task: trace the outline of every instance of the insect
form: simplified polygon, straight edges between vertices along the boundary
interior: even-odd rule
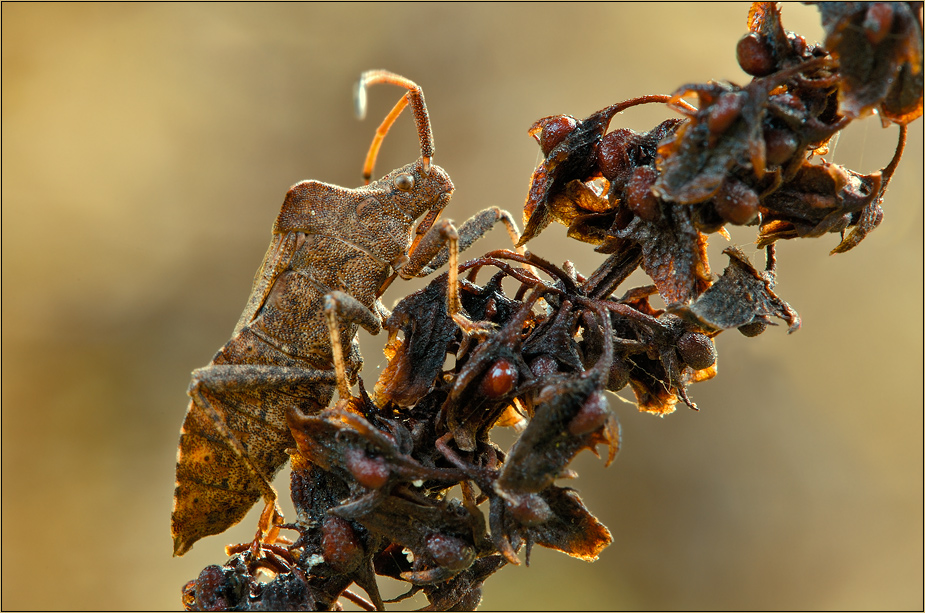
[[[179,442],[172,524],[174,555],[183,555],[202,537],[222,532],[242,519],[260,497],[265,501],[254,543],[274,542],[283,518],[271,480],[288,459],[286,449],[296,446],[285,420],[288,410],[314,415],[328,406],[336,386],[345,399],[363,363],[355,336],[360,326],[376,335],[389,314],[379,298],[397,275],[405,279],[426,275],[449,260],[448,308],[459,325],[470,332],[479,326],[462,315],[456,280],[457,254],[501,220],[516,244],[520,234],[510,214],[495,207],[480,211],[457,230],[450,221],[437,219],[449,202],[454,186],[447,172],[432,163],[434,148],[429,118],[421,88],[408,79],[384,70],[364,72],[357,87],[357,107],[364,111],[367,86],[379,83],[394,84],[408,90],[380,125],[363,166],[366,185],[353,190],[309,179],[289,189],[272,230],[272,240],[254,280],[252,291],[230,341],[217,352],[208,366],[193,371],[188,392],[190,399]],[[396,119],[410,104],[419,136],[421,157],[369,184],[380,145]]]

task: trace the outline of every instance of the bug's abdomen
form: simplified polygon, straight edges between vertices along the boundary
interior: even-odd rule
[[[262,494],[252,469],[258,470],[269,482],[289,458],[285,450],[295,445],[286,422],[286,413],[294,408],[311,415],[325,409],[333,394],[334,384],[319,381],[305,382],[293,377],[292,384],[281,384],[277,381],[262,387],[258,377],[249,376],[238,385],[225,386],[221,389],[211,389],[207,380],[210,370],[208,366],[199,385],[194,377],[191,394],[198,390],[219,416],[224,426],[241,445],[253,468],[234,449],[206,408],[197,404],[195,396],[191,401],[182,427],[178,451],[174,508],[172,520],[175,554],[181,555],[203,536],[220,533],[241,520]],[[259,367],[268,378],[273,377],[284,367],[290,373],[295,368],[301,369],[307,377],[325,370],[282,354],[246,328],[217,353],[209,367],[248,365]]]

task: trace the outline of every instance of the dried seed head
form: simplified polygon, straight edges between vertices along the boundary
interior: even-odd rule
[[[597,162],[602,175],[611,181],[632,168],[632,162],[630,158],[628,148],[631,144],[636,133],[629,129],[621,128],[608,133],[602,138],[597,151]]]
[[[608,402],[603,392],[598,391],[591,394],[568,424],[568,432],[574,436],[580,436],[597,430],[605,424],[610,413]]]
[[[657,221],[661,214],[657,198],[652,192],[652,188],[658,177],[657,171],[652,166],[642,166],[635,170],[626,189],[626,203],[629,209],[642,219],[649,221]]]
[[[607,385],[607,389],[611,391],[618,391],[628,384],[630,376],[630,370],[627,364],[618,358],[614,358],[609,372],[609,376]]]
[[[369,489],[378,489],[386,483],[390,475],[390,471],[384,459],[380,457],[369,457],[362,449],[348,448],[344,453],[345,466],[358,483]]]
[[[873,45],[877,45],[889,34],[893,24],[894,15],[894,11],[889,3],[880,2],[870,4],[867,10],[863,24],[864,32],[866,39]]]
[[[737,44],[736,52],[737,60],[740,66],[747,74],[757,77],[767,76],[775,71],[776,65],[772,49],[757,33],[752,32],[742,37]]]
[[[530,369],[537,378],[543,378],[558,372],[558,363],[554,358],[548,355],[540,355],[530,362]]]
[[[223,568],[217,565],[211,565],[204,568],[195,582],[195,601],[197,609],[205,611],[215,611],[229,609],[234,605],[233,584],[225,574]]]
[[[721,95],[713,105],[709,107],[706,123],[711,134],[720,134],[726,131],[740,116],[742,107],[745,100],[745,96],[743,92],[731,92]]]
[[[737,328],[740,333],[747,337],[754,337],[759,335],[765,331],[768,325],[765,321],[757,320],[747,324],[746,324]]]
[[[758,213],[759,198],[755,191],[743,183],[734,179],[727,179],[712,200],[718,214],[730,222],[737,225],[745,225],[754,220]]]
[[[439,566],[454,571],[462,571],[470,566],[476,557],[474,548],[458,537],[436,533],[426,538],[426,549],[430,558]]]
[[[716,361],[717,354],[712,340],[704,334],[696,332],[686,332],[677,340],[677,347],[678,353],[684,363],[696,370],[704,369],[713,365]]]
[[[329,514],[322,523],[322,549],[324,560],[337,573],[348,573],[357,568],[363,559],[365,552],[360,538],[349,521]]]
[[[533,526],[541,524],[549,520],[553,515],[549,506],[546,502],[539,494],[532,493],[528,493],[519,496],[515,504],[508,502],[508,506],[513,517],[523,526]]]
[[[503,358],[496,361],[486,373],[479,386],[479,392],[491,398],[497,398],[509,393],[517,384],[519,377],[516,367],[509,361]]]
[[[796,152],[799,145],[797,138],[793,133],[787,130],[773,129],[765,131],[764,136],[766,151],[766,163],[773,166],[779,166],[790,160]]]
[[[564,140],[566,136],[572,132],[577,126],[577,120],[573,117],[565,115],[550,117],[544,121],[541,133],[538,139],[544,156],[548,156],[553,149]]]

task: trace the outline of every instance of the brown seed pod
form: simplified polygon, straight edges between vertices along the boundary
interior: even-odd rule
[[[595,392],[583,404],[576,415],[569,421],[568,426],[569,433],[575,436],[580,436],[598,430],[607,420],[610,413],[608,409],[608,402],[603,392]]]
[[[597,151],[597,164],[604,177],[611,181],[632,168],[632,162],[630,158],[628,149],[637,133],[629,129],[621,128],[608,133],[602,139]]]
[[[736,49],[737,60],[743,71],[750,75],[757,77],[767,76],[776,70],[776,62],[771,47],[756,33],[752,32],[744,36],[738,41]]]
[[[357,568],[362,561],[365,554],[361,540],[350,522],[337,516],[327,515],[322,524],[322,549],[324,560],[337,573],[348,573]]]
[[[746,324],[737,328],[740,333],[747,337],[754,337],[759,335],[765,331],[768,325],[765,321],[757,320],[747,324]]]
[[[516,503],[508,503],[511,514],[521,525],[528,526],[538,525],[547,521],[552,517],[552,511],[547,503],[539,494],[533,493],[527,493],[519,496]]]
[[[517,383],[519,378],[518,372],[515,366],[509,361],[503,358],[496,361],[486,373],[479,386],[479,392],[491,398],[497,398],[506,394],[513,390]]]
[[[550,151],[563,141],[567,135],[573,131],[577,125],[577,121],[574,117],[565,115],[547,117],[543,122],[542,126],[542,130],[538,138],[539,143],[545,156],[549,155]]]
[[[425,546],[428,556],[438,565],[452,571],[462,571],[469,567],[475,559],[476,555],[474,548],[458,537],[437,533],[427,537]]]
[[[730,222],[737,225],[746,225],[755,219],[758,213],[759,198],[755,191],[743,183],[734,179],[727,179],[713,199],[714,205],[718,214]]]
[[[684,363],[696,370],[701,370],[712,366],[716,361],[717,356],[714,344],[711,339],[702,333],[694,332],[686,332],[678,339],[677,344],[678,353]]]
[[[345,466],[358,483],[369,489],[378,489],[386,483],[390,475],[390,471],[384,459],[380,457],[369,457],[362,449],[348,448],[344,453]]]
[[[781,166],[791,159],[796,152],[799,145],[797,138],[793,133],[787,130],[773,129],[769,129],[764,132],[764,138],[766,150],[766,164],[773,166]]]
[[[636,169],[633,174],[626,189],[626,205],[638,216],[647,221],[657,221],[661,215],[658,200],[651,190],[658,177],[657,171],[652,166],[644,166]]]

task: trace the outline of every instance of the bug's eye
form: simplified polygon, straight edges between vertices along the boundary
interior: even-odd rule
[[[403,173],[397,176],[394,181],[395,185],[399,190],[407,192],[412,190],[414,186],[414,178],[411,174]]]

